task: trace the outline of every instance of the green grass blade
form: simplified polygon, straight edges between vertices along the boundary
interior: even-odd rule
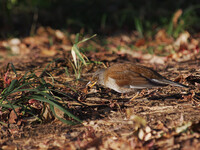
[[[6,69],[6,72],[11,64],[11,67],[16,76],[17,76],[17,73],[15,68],[12,62],[9,62]]]
[[[0,125],[1,123],[2,125],[7,127],[9,125],[7,123],[0,121]]]
[[[15,93],[15,92],[26,91],[26,89],[21,89],[22,87],[27,86],[33,84],[34,82],[31,82],[31,83],[25,83],[20,86],[19,86],[16,88],[13,87],[14,85],[12,85],[12,86],[10,85],[7,90],[4,92],[4,94],[2,95],[7,96],[13,93]],[[11,89],[14,88],[13,90]],[[14,82],[13,84],[15,84]],[[11,82],[12,83],[12,82]],[[11,87],[10,86],[11,86]]]
[[[12,80],[9,86],[10,87],[6,87],[8,88],[4,91],[4,95],[5,94],[9,93],[15,89],[16,85],[19,85],[19,81],[15,79],[13,80]]]
[[[72,48],[72,51],[71,52],[72,52],[73,60],[74,60],[77,69],[77,58],[76,57],[77,56],[80,59],[83,64],[86,65],[86,63],[78,48],[77,44],[74,44]],[[74,54],[74,53],[76,53]],[[76,55],[75,55],[76,54]]]
[[[13,105],[14,104],[9,105],[11,104],[0,104],[0,106],[4,108],[8,108],[15,109],[20,107],[21,106]],[[11,108],[11,105],[13,106]]]
[[[139,34],[142,39],[143,36],[143,29],[142,24],[139,18],[135,18],[134,20],[135,22],[135,27]]]
[[[46,66],[42,72],[39,77],[41,77],[43,74],[52,63],[60,59],[61,58],[56,58],[58,59],[53,60],[48,64]]]
[[[70,117],[81,123],[82,121],[78,118],[72,114],[63,107],[57,103],[50,100],[42,96],[38,95],[33,95],[28,97],[29,99],[33,99],[48,103],[51,105],[55,106],[56,107],[65,113]]]
[[[78,43],[80,34],[78,33],[77,32],[75,39],[75,44],[77,44]]]
[[[40,94],[44,96],[42,97],[45,97],[51,100],[56,101],[54,98],[47,93],[46,93],[43,91],[41,91],[37,89],[19,89],[11,93],[17,92],[21,92],[25,91],[34,92],[37,94]],[[46,90],[46,92],[47,92],[47,91]]]
[[[74,123],[74,122],[63,119],[57,116],[54,109],[54,106],[50,104],[50,109],[55,117],[57,118],[64,123],[71,125],[74,125],[78,123]]]
[[[18,118],[18,115],[16,111],[15,110],[14,106],[6,99],[4,100],[10,105],[10,109],[11,107],[12,109]]]
[[[92,35],[91,37],[85,38],[77,43],[77,45],[81,43],[85,42],[91,39],[96,36],[98,35],[96,34]]]
[[[60,91],[54,90],[50,90],[56,92],[63,95],[64,96],[65,96],[81,104],[85,106],[87,106],[87,105],[77,100],[72,97],[71,97],[68,95]],[[75,90],[75,92],[76,92],[76,91]]]

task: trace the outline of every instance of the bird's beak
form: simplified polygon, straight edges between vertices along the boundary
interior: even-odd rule
[[[89,81],[86,85],[86,87],[88,87],[92,88],[97,82],[98,81]]]

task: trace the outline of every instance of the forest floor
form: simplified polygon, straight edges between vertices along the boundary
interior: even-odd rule
[[[39,28],[36,35],[33,37],[17,38],[0,41],[1,86],[0,115],[0,149],[185,149],[200,149],[200,55],[199,49],[200,35],[191,35],[187,32],[181,34],[176,39],[168,37],[164,30],[159,30],[154,39],[137,38],[136,33],[114,35],[110,37],[104,37],[104,40],[99,40],[98,36],[84,43],[80,44],[82,56],[88,61],[87,65],[80,65],[81,69],[75,68],[73,56],[71,52],[72,43],[75,39],[75,35],[65,35],[61,31],[48,28]],[[144,89],[135,100],[130,101],[131,95],[122,95],[99,85],[94,86],[90,89],[86,89],[86,84],[91,78],[93,73],[99,68],[112,65],[121,62],[130,62],[140,64],[152,68],[170,80],[176,81],[189,86],[189,88],[172,87],[170,86],[160,88]],[[30,93],[22,92],[10,93],[4,100],[5,92],[11,86],[13,79],[18,81],[21,86],[21,78],[25,78],[26,72],[33,72],[39,83],[41,77],[43,82],[51,84],[51,88],[59,90],[66,94],[67,96],[57,93],[52,93],[64,107],[84,122],[75,125],[71,125],[63,123],[52,114],[47,103],[33,99],[29,99],[24,96],[30,96]],[[66,120],[76,120],[65,114],[59,109],[55,108],[56,115]],[[17,106],[14,110],[8,107],[10,103]],[[13,65],[7,67],[11,61]],[[80,79],[76,78],[80,75]]]

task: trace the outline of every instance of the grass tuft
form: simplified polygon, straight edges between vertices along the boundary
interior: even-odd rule
[[[53,95],[54,86],[49,83],[46,82],[44,78],[43,79],[41,74],[38,78],[35,74],[36,73],[27,72],[22,77],[18,78],[12,80],[9,86],[4,89],[3,90],[0,95],[0,107],[2,107],[2,111],[8,110],[12,109],[15,113],[17,117],[18,116],[17,111],[16,113],[15,109],[21,107],[24,111],[26,116],[35,116],[35,117],[39,114],[34,114],[33,108],[29,105],[28,101],[32,99],[38,101],[39,101],[44,104],[49,104],[51,112],[53,113],[56,118],[63,122],[71,125],[79,123],[81,123],[81,120],[70,112],[67,108],[63,106],[63,104],[59,102],[59,98]],[[56,107],[63,112],[69,117],[72,118],[72,121],[66,120],[57,116],[54,110],[55,106]],[[14,66],[12,63],[9,63],[7,68],[8,68],[10,64],[12,69],[15,73],[17,77],[18,75]],[[47,67],[43,70],[42,74],[44,73]]]
[[[75,42],[72,47],[71,52],[71,53],[73,60],[73,64],[72,61],[70,61],[74,71],[76,78],[76,79],[80,79],[81,75],[82,68],[83,64],[85,66],[87,65],[87,61],[89,61],[87,57],[82,53],[81,53],[80,49],[78,45],[87,41],[96,36],[96,34],[95,34],[92,36],[88,38],[85,38],[79,41],[80,35],[78,34],[80,33],[76,34]]]

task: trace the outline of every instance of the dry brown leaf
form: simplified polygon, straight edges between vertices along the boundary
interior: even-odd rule
[[[183,132],[190,127],[191,127],[192,123],[193,122],[189,122],[185,124],[179,127],[178,126],[175,130],[177,134],[178,132],[178,134],[182,132]]]
[[[12,45],[17,45],[21,44],[21,40],[17,38],[15,38],[11,39],[9,42],[8,41],[9,45],[14,46]]]
[[[8,43],[12,53],[15,54],[20,54],[20,49],[19,45],[21,44],[21,40],[17,38],[12,38],[14,39],[11,39]]]
[[[55,33],[55,37],[59,40],[63,40],[65,37],[64,33],[59,30],[56,30]]]
[[[9,120],[8,120],[10,124],[14,124],[14,123],[17,123],[17,119],[18,119],[16,113],[18,114],[19,113],[21,108],[16,108],[15,111],[14,110],[11,111],[10,115],[9,115]],[[15,113],[16,112],[16,113]]]
[[[52,120],[54,117],[50,109],[50,108],[49,104],[43,104],[45,105],[45,109],[43,114],[42,114],[46,122],[47,121]]]
[[[140,39],[135,42],[135,46],[137,47],[144,46],[146,42],[147,41],[143,38],[141,39]]]
[[[45,27],[40,26],[37,30],[37,32],[36,30],[37,35],[44,36],[45,35],[46,37],[47,33]]]
[[[176,11],[174,15],[172,20],[174,28],[175,26],[176,28],[178,20],[182,14],[183,10],[182,12],[182,9],[180,9]]]
[[[159,64],[164,64],[166,62],[167,58],[168,57],[164,57],[155,55],[148,54],[144,54],[141,58],[144,60],[149,60],[147,61],[151,63],[154,64],[152,63]]]
[[[37,100],[31,99],[27,102],[31,105],[30,106],[36,109],[42,109],[43,108],[43,104],[39,101]]]
[[[193,38],[189,41],[191,42],[188,44],[188,48],[189,50],[198,49],[199,41]]]
[[[41,52],[41,54],[48,56],[52,56],[56,55],[57,51],[54,49],[42,49]]]
[[[183,45],[187,45],[188,41],[188,39],[190,36],[189,32],[185,31],[186,32],[181,33],[174,43],[174,46],[180,48],[182,44]]]
[[[54,110],[56,114],[59,118],[64,118],[64,114],[65,114],[63,111],[56,107],[54,107]]]
[[[13,150],[18,149],[17,146],[13,145],[4,145],[0,148],[3,150]]]
[[[50,35],[54,35],[55,31],[54,29],[50,27],[46,27],[46,32]]]
[[[165,128],[163,123],[160,121],[159,120],[156,126],[156,129],[163,130],[161,129]]]
[[[131,43],[132,41],[133,40],[129,37],[131,36],[123,35],[121,37],[123,41],[127,43]]]
[[[160,43],[164,43],[168,44],[172,43],[173,39],[167,36],[167,34],[165,30],[164,29],[160,29],[162,30],[159,30],[155,36],[156,42],[157,42],[156,45],[158,45]]]
[[[14,45],[10,47],[12,53],[16,55],[20,54],[20,50],[19,46]]]
[[[23,55],[30,53],[31,50],[25,45],[27,44],[21,43],[19,46],[20,50],[20,54]]]

